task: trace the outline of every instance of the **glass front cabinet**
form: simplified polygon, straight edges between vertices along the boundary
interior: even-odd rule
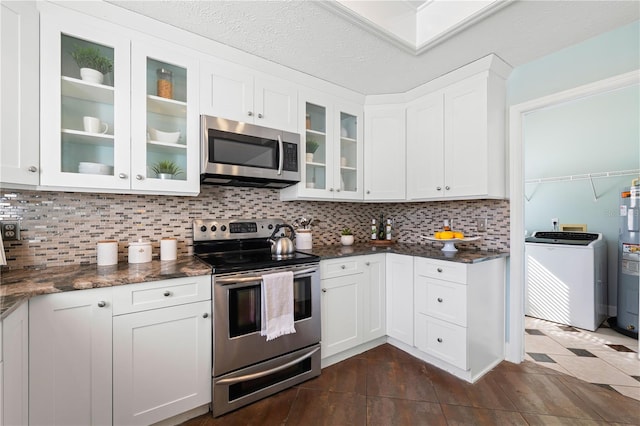
[[[363,195],[362,180],[362,161],[363,157],[362,144],[362,107],[343,103],[337,103],[333,100],[316,97],[302,96],[302,104],[300,109],[303,113],[302,140],[301,182],[295,186],[281,190],[281,199],[297,199],[301,198],[320,199],[362,200]]]
[[[67,11],[59,13],[56,9],[41,14],[41,186],[48,187],[103,190],[108,191],[198,194],[199,190],[199,142],[196,82],[197,60],[171,50],[169,46],[158,47],[140,40],[120,36],[124,31],[118,27]]]

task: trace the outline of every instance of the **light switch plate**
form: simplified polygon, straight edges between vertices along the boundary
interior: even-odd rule
[[[478,232],[486,232],[487,230],[488,223],[488,219],[486,218],[477,218],[476,221],[476,227]]]

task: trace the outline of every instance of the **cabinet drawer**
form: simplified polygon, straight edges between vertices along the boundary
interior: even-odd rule
[[[166,307],[207,300],[211,300],[211,275],[204,276],[177,278],[173,279],[114,287],[113,298],[113,315],[117,315]]]
[[[466,284],[467,265],[454,262],[440,261],[422,258],[415,258],[415,268],[416,274],[438,279]]]
[[[356,274],[363,273],[363,262],[360,261],[360,257],[351,257],[344,259],[337,259],[321,261],[321,279],[331,278]]]
[[[467,355],[467,329],[463,327],[446,322],[421,314],[416,314],[416,333],[415,337],[416,347],[426,353],[464,370],[468,370]]]
[[[416,313],[424,314],[439,319],[465,327],[467,326],[467,287],[461,284],[444,281],[420,277],[416,280],[415,297],[415,305]]]

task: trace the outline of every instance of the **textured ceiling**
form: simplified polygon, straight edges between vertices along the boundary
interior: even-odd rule
[[[493,52],[514,67],[607,31],[640,19],[640,5],[639,1],[515,1],[479,22],[418,55],[412,54],[339,14],[319,1],[282,0],[262,1],[111,1],[109,2],[241,50],[364,94],[378,94],[403,92]]]

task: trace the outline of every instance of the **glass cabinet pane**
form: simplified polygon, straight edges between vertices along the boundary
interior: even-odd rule
[[[61,172],[106,175],[114,175],[114,93],[115,83],[112,70],[114,65],[114,48],[67,35],[61,34],[61,112],[60,116],[61,146]]]
[[[357,117],[343,112],[340,112],[340,177],[340,188],[344,191],[357,191],[357,160],[358,156],[357,135]]]
[[[327,189],[327,180],[326,176],[327,172],[327,137],[326,132],[327,114],[326,107],[310,103],[306,103],[306,142],[305,159],[306,175],[305,188]]]
[[[147,151],[146,162],[147,178],[187,180],[187,69],[147,57],[146,67],[147,123]]]

